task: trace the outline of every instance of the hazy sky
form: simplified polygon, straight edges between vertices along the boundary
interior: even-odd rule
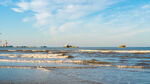
[[[0,40],[8,40],[9,45],[29,45],[38,46],[42,45],[53,46],[62,46],[69,41],[72,45],[83,46],[93,46],[102,47],[107,46],[105,47],[112,46],[110,47],[117,46],[123,44],[130,46],[150,46],[150,0],[0,0],[0,33],[3,33],[0,36]]]

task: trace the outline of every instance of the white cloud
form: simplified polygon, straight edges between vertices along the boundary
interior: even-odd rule
[[[144,9],[150,8],[150,4],[147,4],[141,7]]]
[[[48,19],[51,15],[47,12],[41,12],[43,13],[39,13],[35,14],[35,17],[37,21],[36,25],[39,26],[40,25],[44,25],[48,23],[49,23]]]
[[[28,10],[30,8],[29,3],[22,1],[24,2],[18,3],[16,5],[21,8],[22,11]]]
[[[131,8],[125,7],[129,9],[127,10],[118,10],[122,8],[121,7],[112,9],[112,12],[109,8],[109,12],[104,10],[111,7],[111,5],[118,3],[116,1],[112,0],[32,0],[28,1],[24,0],[17,3],[15,8],[13,8],[14,11],[19,12],[31,12],[33,15],[24,19],[25,22],[30,20],[30,18],[34,19],[34,25],[39,28],[41,31],[45,31],[47,33],[54,34],[60,34],[66,32],[72,32],[79,33],[79,31],[84,30],[82,33],[93,34],[98,33],[103,36],[108,38],[111,36],[115,37],[122,36],[122,38],[126,38],[132,36],[134,36],[144,32],[141,30],[146,30],[148,29],[150,25],[146,25],[145,24],[145,28],[140,27],[142,26],[140,25],[144,23],[148,24],[148,23],[150,16],[149,17],[150,12],[148,8],[149,8],[149,4],[146,4],[140,7],[130,6],[128,7],[135,7],[130,9]],[[42,28],[44,28],[45,29],[40,29]],[[138,32],[141,31],[143,32]]]
[[[23,11],[17,8],[12,8],[12,10],[14,10],[16,12],[21,12],[19,13],[23,12]]]
[[[82,27],[81,26],[82,22],[80,21],[76,21],[78,22],[69,22],[64,24],[59,27],[59,31],[62,32],[64,32],[71,29],[74,30],[76,28]],[[79,25],[80,25],[80,26],[79,27]]]
[[[16,2],[16,7],[11,9],[17,12],[32,12],[33,14],[34,15],[30,18],[34,18],[36,22],[34,25],[37,27],[47,26],[47,28],[53,28],[49,30],[51,30],[54,31],[53,26],[57,26],[55,28],[55,30],[59,32],[59,31],[63,31],[69,29],[67,28],[69,27],[65,28],[66,26],[74,24],[78,25],[80,25],[75,23],[79,21],[83,18],[87,17],[88,15],[96,13],[97,11],[101,11],[107,8],[111,5],[115,3],[114,2],[113,0],[29,0],[23,0],[17,3]],[[25,18],[24,20],[26,21]]]

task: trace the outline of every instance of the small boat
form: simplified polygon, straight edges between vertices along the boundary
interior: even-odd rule
[[[66,44],[65,43],[64,48],[79,48],[77,46],[73,46],[68,44]]]
[[[127,46],[125,45],[121,45],[117,48],[125,48]]]
[[[39,46],[42,48],[47,48],[47,46]]]

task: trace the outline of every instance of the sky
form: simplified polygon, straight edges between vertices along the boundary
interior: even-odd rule
[[[22,45],[33,46],[44,46],[44,45],[52,47],[60,47],[67,43],[77,46],[86,47],[116,47],[120,45],[126,45],[130,47],[150,47],[150,0],[0,0],[0,39],[3,43],[6,39],[10,45],[18,46]]]

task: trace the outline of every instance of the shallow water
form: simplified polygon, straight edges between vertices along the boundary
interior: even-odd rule
[[[64,76],[63,82],[68,81],[66,80],[69,76],[71,78],[69,83],[75,80],[76,82],[73,83],[77,84],[75,83],[82,84],[88,84],[86,83],[93,84],[101,83],[106,84],[150,84],[150,48],[148,47],[136,47],[124,48],[102,47],[90,47],[86,48],[34,48],[0,48],[0,82],[7,83],[12,82],[17,84],[19,80],[20,81],[22,82],[27,81],[34,83],[33,84],[45,82],[44,84],[50,84],[48,83],[56,84],[53,82],[48,82],[49,78],[53,76],[49,75],[46,75],[53,73],[54,77],[56,74],[59,80],[59,77]],[[34,71],[43,74],[44,79],[37,76],[37,74],[38,73],[30,75]],[[15,76],[16,80],[11,78],[14,74],[18,74]],[[33,80],[37,80],[35,82],[31,81]],[[29,75],[30,79],[27,78]],[[42,81],[37,81],[40,79]],[[9,73],[12,72],[14,73]]]

